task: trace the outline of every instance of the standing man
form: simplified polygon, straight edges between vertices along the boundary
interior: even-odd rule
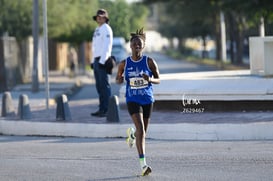
[[[104,9],[99,9],[93,19],[97,22],[98,26],[95,30],[93,35],[92,44],[92,54],[91,67],[94,71],[94,74],[96,83],[96,87],[99,97],[99,110],[90,114],[93,116],[101,117],[105,117],[107,112],[108,106],[109,97],[111,96],[111,89],[109,79],[109,77],[106,71],[105,63],[107,59],[111,56],[113,37],[113,33],[111,28],[108,23],[109,19],[107,11]]]

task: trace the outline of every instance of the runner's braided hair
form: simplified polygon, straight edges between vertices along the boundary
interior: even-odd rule
[[[138,30],[137,28],[136,33],[131,33],[131,37],[130,41],[131,41],[136,38],[140,38],[141,39],[145,42],[146,38],[146,35],[143,31],[143,26],[142,28]]]

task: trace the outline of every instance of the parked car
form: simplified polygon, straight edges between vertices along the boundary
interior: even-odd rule
[[[120,61],[125,59],[128,55],[128,54],[125,47],[126,45],[125,39],[122,37],[114,37],[113,39],[112,52],[112,56],[115,56],[117,63],[121,62]]]

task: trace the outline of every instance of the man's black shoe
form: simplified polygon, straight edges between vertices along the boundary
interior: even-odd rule
[[[106,113],[101,112],[98,116],[99,117],[106,117]]]
[[[106,112],[96,111],[98,112],[91,113],[91,116],[102,117],[106,117]]]
[[[100,111],[96,111],[98,112],[91,113],[91,116],[95,116],[99,115]]]

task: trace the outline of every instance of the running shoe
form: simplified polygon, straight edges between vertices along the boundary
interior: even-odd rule
[[[135,138],[134,133],[135,135],[135,129],[131,127],[132,128],[128,128],[126,132],[128,137],[127,137],[126,141],[129,147],[132,148],[135,144]]]
[[[147,165],[145,165],[142,169],[142,176],[148,176],[152,171],[151,167]]]

